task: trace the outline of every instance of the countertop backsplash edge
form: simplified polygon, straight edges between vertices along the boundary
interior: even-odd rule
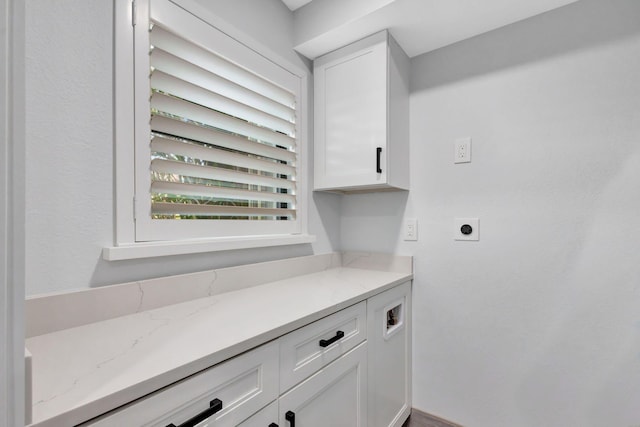
[[[333,252],[324,254],[290,258],[280,260],[229,267],[171,276],[162,277],[100,287],[56,293],[28,296],[25,303],[26,338],[42,335],[74,327],[197,299],[260,285],[266,283],[340,267],[385,271],[412,274],[412,257],[368,252]]]

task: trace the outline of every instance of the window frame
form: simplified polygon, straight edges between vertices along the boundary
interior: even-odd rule
[[[167,0],[257,53],[300,79],[298,130],[297,193],[297,215],[300,230],[294,234],[271,234],[247,236],[204,237],[175,240],[160,240],[144,242],[136,240],[135,210],[136,206],[135,182],[136,178],[135,156],[137,151],[135,140],[135,65],[134,26],[144,25],[145,20],[137,17],[149,16],[149,0],[114,0],[114,97],[113,101],[114,139],[114,245],[103,249],[103,259],[116,260],[180,254],[307,243],[315,242],[315,237],[307,234],[308,180],[308,126],[309,100],[308,95],[309,71],[281,57],[192,0]]]

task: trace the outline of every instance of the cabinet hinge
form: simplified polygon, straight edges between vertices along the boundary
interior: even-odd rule
[[[133,200],[133,215],[134,221],[137,220],[137,207],[136,198],[134,195]]]
[[[137,13],[136,2],[137,1],[133,0],[131,4],[132,16],[132,26],[135,27],[136,25],[136,19]]]

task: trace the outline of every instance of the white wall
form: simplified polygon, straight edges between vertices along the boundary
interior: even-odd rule
[[[0,0],[0,427],[25,425],[25,405],[24,320],[24,222],[22,214],[24,207],[24,119],[24,6],[20,0]]]
[[[640,393],[640,268],[639,255],[640,221],[640,4],[635,0],[587,0],[413,59],[411,109],[412,192],[344,196],[313,194],[309,230],[319,236],[318,244],[109,263],[100,258],[101,247],[112,243],[112,2],[99,0],[27,0],[27,94],[26,237],[28,294],[94,286],[337,249],[395,252],[415,255],[414,406],[472,427],[638,425]],[[272,49],[293,61],[289,15],[276,0],[229,2],[204,3]],[[476,243],[452,241],[452,221],[455,216],[478,216],[481,220],[481,241]],[[453,139],[463,136],[473,136],[473,164],[452,165]],[[398,236],[404,216],[419,218],[419,242],[402,242]],[[228,5],[232,3],[278,22],[278,32],[259,19],[247,20]]]
[[[293,14],[281,0],[236,0],[232,1],[226,0],[191,0],[212,12],[217,16],[268,48],[281,55],[287,60],[293,63],[310,68],[310,61],[296,53],[293,49],[294,41]]]
[[[415,255],[414,308],[414,407],[472,427],[535,427],[640,426],[640,142],[640,2],[634,0],[584,1],[413,59],[411,105],[411,193],[345,196],[342,202],[342,249],[370,249]],[[480,217],[480,242],[453,242],[453,217]],[[467,135],[473,137],[473,163],[453,165],[453,140]],[[402,242],[398,236],[403,216],[419,218],[419,242]]]
[[[112,262],[101,260],[102,247],[113,245],[113,105],[112,94],[113,2],[101,0],[27,0],[27,72],[27,121],[26,212],[27,294],[91,287],[161,276],[330,251],[337,248],[339,237],[339,196],[319,195],[311,199],[309,232],[318,236],[315,244]],[[244,31],[277,54],[303,67],[307,65],[293,51],[291,12],[278,0],[254,2],[202,2],[232,25]],[[239,11],[248,11],[251,20]],[[272,26],[276,22],[277,32]]]

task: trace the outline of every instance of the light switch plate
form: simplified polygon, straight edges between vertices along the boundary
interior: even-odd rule
[[[479,241],[479,218],[454,218],[454,240],[467,241]],[[463,233],[463,230],[469,233],[467,234]]]
[[[454,163],[467,163],[471,162],[471,138],[461,138],[454,141]]]

